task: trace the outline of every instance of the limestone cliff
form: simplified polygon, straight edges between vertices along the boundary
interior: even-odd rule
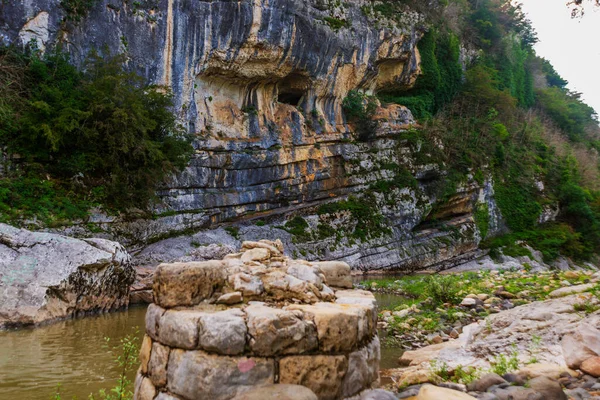
[[[501,229],[490,182],[477,183],[474,179],[460,188],[444,207],[434,209],[444,177],[444,166],[436,164],[422,142],[411,140],[410,127],[415,122],[407,108],[398,106],[379,107],[375,118],[380,121],[376,139],[369,143],[354,143],[353,128],[344,117],[342,101],[352,89],[372,93],[387,89],[412,87],[420,71],[417,43],[423,33],[422,17],[409,10],[391,19],[376,12],[365,12],[376,3],[360,0],[349,3],[325,0],[264,0],[218,1],[162,0],[151,1],[101,0],[78,22],[69,17],[55,0],[34,0],[0,5],[0,41],[22,44],[34,39],[42,50],[60,41],[79,63],[91,49],[106,46],[112,52],[127,52],[131,67],[141,72],[149,82],[169,86],[175,95],[178,115],[195,137],[196,154],[187,169],[158,192],[161,201],[154,219],[142,218],[132,221],[100,216],[67,230],[69,234],[84,235],[91,222],[110,236],[136,247],[174,235],[229,226],[233,236],[282,238],[288,247],[313,259],[342,259],[359,269],[394,268],[415,269],[456,260],[475,254],[481,235],[473,216],[479,206],[488,210],[490,231]],[[225,232],[219,229],[207,242],[226,242]],[[341,201],[336,208],[322,206]]]

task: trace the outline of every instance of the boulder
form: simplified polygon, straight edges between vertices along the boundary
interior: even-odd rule
[[[237,396],[232,400],[318,400],[317,396],[309,389],[303,386],[287,384],[275,384],[254,388]]]
[[[481,392],[485,392],[492,386],[507,383],[505,379],[494,373],[489,373],[482,376],[478,379],[474,381],[467,385],[469,391]]]
[[[318,345],[316,328],[312,321],[304,321],[302,311],[287,311],[269,307],[257,305],[251,305],[245,309],[247,317],[248,333],[251,338],[250,343],[250,348],[254,354],[262,356],[271,356],[281,354],[300,354],[312,351],[317,349]]]
[[[224,267],[224,261],[209,261],[205,262],[163,264],[158,266],[154,276],[153,290],[155,303],[165,308],[171,308],[179,306],[193,306],[211,297],[216,288],[222,287],[225,282]]]
[[[531,364],[524,367],[519,371],[519,375],[521,375],[529,379],[535,378],[540,376],[544,376],[553,379],[559,379],[565,372],[572,376],[577,376],[577,373],[564,366],[548,363],[534,363],[536,364]]]
[[[201,351],[187,351],[176,349],[171,351],[168,364],[168,391],[176,395],[191,399],[229,400],[238,395],[256,386],[261,386],[273,384],[275,376],[275,365],[273,360],[258,358],[214,356]]]
[[[552,298],[557,298],[562,297],[573,294],[586,292],[591,290],[597,285],[594,283],[587,284],[573,286],[565,287],[552,291],[549,295]]]
[[[351,289],[353,286],[350,266],[347,263],[338,261],[328,261],[324,262],[317,262],[313,263],[313,266],[317,267],[321,273],[325,276],[326,284],[329,286],[339,288],[346,288]]]
[[[349,307],[343,304],[321,303],[317,303],[313,305],[306,305],[290,306],[286,308],[290,310],[300,310],[316,325],[318,337],[319,349],[323,352],[340,352],[351,351],[356,348],[358,344],[370,337],[374,334],[376,329],[371,312],[367,309],[362,307]]]
[[[477,300],[473,298],[470,298],[466,297],[468,298],[464,298],[460,304],[461,306],[465,307],[469,307],[476,306],[477,304]]]
[[[377,335],[369,345],[355,352],[351,353],[348,357],[348,369],[343,382],[342,393],[343,397],[349,397],[354,395],[378,380],[380,355],[380,344]]]
[[[317,395],[320,400],[334,400],[340,398],[342,390],[342,379],[346,373],[348,366],[348,362],[345,356],[331,356],[320,355],[316,356],[293,356],[282,358],[279,363],[280,383],[301,385],[309,388]]]
[[[533,379],[529,381],[529,386],[538,393],[542,395],[541,399],[548,400],[567,400],[567,397],[563,391],[561,385],[557,382],[547,377],[542,376]]]
[[[594,356],[600,355],[600,330],[591,324],[587,323],[581,323],[576,327],[574,331],[564,336],[561,341],[562,349],[565,361],[568,366],[573,369],[578,369],[584,361]]]
[[[587,374],[588,374],[594,377],[600,377],[600,357],[596,356],[587,359],[581,364],[580,369]]]
[[[244,319],[245,315],[240,309],[230,309],[212,313],[209,312],[203,313],[199,320],[199,346],[207,351],[228,355],[236,355],[240,354],[244,351],[246,344],[247,327]]]
[[[87,313],[113,311],[129,305],[129,288],[135,277],[135,272],[131,265],[130,256],[120,244],[102,239],[77,239],[55,234],[40,232],[33,232],[0,223],[0,327],[17,326],[36,324],[50,320],[82,315]]]

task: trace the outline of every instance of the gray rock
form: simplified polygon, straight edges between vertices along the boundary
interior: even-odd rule
[[[482,376],[478,379],[474,381],[467,385],[469,391],[481,392],[485,392],[492,386],[508,382],[498,375],[494,373],[489,373]]]
[[[252,389],[237,396],[233,400],[318,400],[317,396],[309,389],[303,386],[298,385],[280,384],[275,384],[273,385],[264,386]]]
[[[120,244],[102,239],[88,239],[82,240],[49,233],[33,232],[0,223],[0,327],[36,324],[44,321],[81,315],[88,313],[111,311],[127,306],[129,301],[129,286],[133,283],[135,272],[130,263],[130,256]]]
[[[350,397],[358,393],[366,387],[370,387],[371,383],[377,381],[379,372],[380,350],[380,344],[379,339],[376,335],[369,345],[355,352],[351,353],[348,357],[348,368],[343,382],[342,391],[343,397]]]
[[[589,392],[582,388],[577,388],[570,390],[566,390],[566,394],[574,400],[587,400],[592,398],[592,396]]]
[[[356,399],[359,400],[396,400],[400,398],[398,397],[391,392],[381,389],[376,389],[372,390],[368,390],[360,394]]]
[[[201,351],[185,351],[177,349],[171,351],[168,366],[168,390],[173,394],[192,399],[229,400],[237,395],[254,387],[268,385],[274,382],[275,367],[274,361],[261,358],[229,357],[210,355]]]
[[[164,346],[157,342],[153,342],[152,347],[151,354],[148,366],[148,373],[152,384],[156,387],[162,387],[166,385],[167,379],[167,366],[170,350],[168,347]]]
[[[230,305],[237,304],[241,302],[242,302],[242,293],[240,292],[231,292],[233,293],[228,293],[223,295],[218,298],[217,303],[220,304]]]
[[[473,392],[468,394],[474,397],[479,400],[500,400],[499,397],[491,393],[477,393]]]
[[[422,385],[414,385],[404,389],[399,393],[397,395],[397,399],[401,400],[406,398],[418,396],[420,389]]]
[[[244,319],[245,315],[241,310],[235,309],[228,310],[211,313],[203,313],[199,320],[199,337],[198,346],[206,351],[215,352],[220,354],[233,355],[241,354],[245,350],[246,341],[247,327]]]
[[[245,309],[247,317],[248,332],[251,338],[250,343],[250,348],[254,354],[262,356],[268,356],[290,354],[300,354],[311,351],[316,349],[318,345],[316,328],[313,322],[303,318],[303,313],[299,311],[286,311],[269,307],[261,306],[250,306]]]
[[[546,377],[541,376],[533,379],[529,381],[529,386],[534,390],[542,395],[542,399],[547,400],[567,400],[567,397],[563,391],[561,385],[557,382],[553,380]]]

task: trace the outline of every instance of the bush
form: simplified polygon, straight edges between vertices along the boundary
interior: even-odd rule
[[[1,49],[0,56],[15,68],[23,69],[19,84],[26,99],[10,97],[2,108],[9,111],[12,119],[0,124],[0,143],[10,154],[19,154],[21,171],[9,177],[12,183],[4,181],[4,186],[20,185],[17,181],[37,177],[45,179],[58,192],[64,193],[75,203],[98,203],[112,210],[126,210],[133,207],[143,209],[149,207],[157,187],[172,173],[186,165],[192,153],[190,143],[171,110],[172,98],[163,88],[145,85],[142,77],[123,68],[127,59],[122,55],[101,57],[97,52],[92,52],[87,59],[85,73],[79,71],[69,62],[69,58],[58,50],[42,57],[34,53],[18,54],[9,49]],[[7,201],[4,195],[4,207],[28,208],[18,203],[16,195]],[[53,208],[39,205],[29,209]],[[23,199],[35,203],[35,198]]]
[[[358,140],[362,142],[369,142],[375,139],[378,123],[377,121],[373,120],[377,107],[377,103],[376,99],[356,90],[351,90],[343,101],[342,106],[347,119],[355,124],[356,133],[358,134]]]
[[[429,298],[431,298],[436,307],[445,303],[456,303],[459,299],[458,292],[460,291],[455,277],[450,275],[433,275],[426,278],[424,291]]]

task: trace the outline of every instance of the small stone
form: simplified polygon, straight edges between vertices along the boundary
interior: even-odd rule
[[[431,385],[424,385],[420,390],[418,395],[415,400],[476,400],[475,398],[465,393],[464,393],[450,389],[438,387]]]
[[[298,385],[282,384],[273,384],[252,389],[237,396],[231,400],[318,400],[317,396],[312,391],[306,387]]]
[[[298,263],[292,262],[288,268],[287,273],[301,280],[312,283],[319,289],[322,289],[323,285],[323,281],[319,272],[317,268]]]
[[[228,293],[223,295],[218,298],[217,303],[220,304],[230,305],[237,304],[242,302],[242,293],[240,292],[231,292],[233,293]]]
[[[507,291],[498,291],[500,292],[496,292],[496,295],[502,298],[509,299],[513,299],[517,297],[517,296]]]
[[[564,274],[565,278],[570,279],[576,279],[580,277],[580,273],[576,271],[566,271]]]
[[[254,261],[262,261],[266,260],[270,258],[271,254],[269,250],[265,248],[254,248],[244,252],[241,257],[242,262],[247,263]]]
[[[486,301],[490,296],[487,294],[483,293],[481,294],[477,294],[477,298],[482,301]]]
[[[507,373],[501,377],[506,380],[509,383],[514,383],[515,385],[522,386],[526,384],[527,378],[524,376],[520,374]]]
[[[435,333],[435,334],[428,335],[427,339],[428,341],[429,342],[433,344],[439,344],[443,342],[443,338],[439,334]]]
[[[313,266],[317,267],[321,273],[325,276],[327,286],[351,289],[353,286],[350,266],[347,263],[338,261],[328,261],[326,262],[317,262],[313,263]]]
[[[258,296],[264,292],[264,287],[262,282],[259,277],[244,273],[239,273],[233,275],[228,278],[229,283],[233,288],[235,290],[241,292],[243,296],[249,297],[254,296]]]
[[[477,302],[476,299],[467,297],[468,298],[464,298],[460,304],[462,306],[467,307],[471,307],[476,306]]]
[[[198,322],[202,313],[197,311],[183,310],[169,310],[160,318],[159,337],[159,341],[164,344],[173,347],[192,350],[197,348],[198,340]]]
[[[584,372],[592,376],[597,378],[600,377],[600,357],[596,356],[587,359],[581,364],[580,369]]]

